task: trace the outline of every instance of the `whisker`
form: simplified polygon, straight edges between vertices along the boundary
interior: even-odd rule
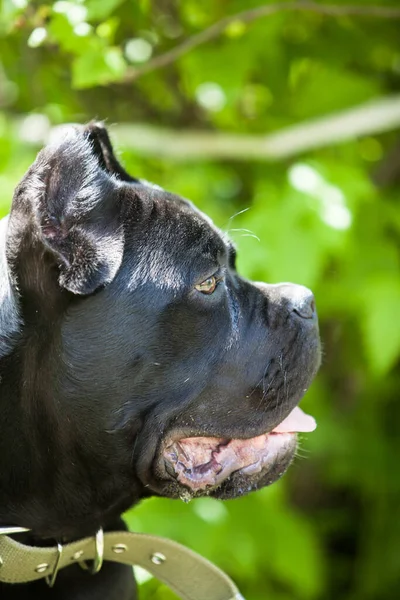
[[[297,445],[295,453],[295,457],[303,460],[309,458],[310,452],[310,450],[303,446],[303,438],[298,438]]]
[[[258,388],[261,383],[262,383],[264,378],[262,377],[256,385],[251,392],[247,397],[247,399],[251,399],[250,398]]]
[[[222,229],[225,230],[229,229],[229,226],[232,220],[238,216],[248,211],[252,207],[248,207],[246,208],[241,210],[233,214],[228,220],[226,224]]]
[[[228,224],[236,217],[248,211],[252,207],[248,207],[246,208],[241,210],[231,216],[228,221]]]
[[[243,229],[229,229],[228,231],[228,235],[231,232],[239,232],[243,231],[242,235],[239,237],[250,237],[254,238],[258,241],[261,242],[260,238],[253,232],[249,230]]]
[[[132,459],[132,463],[134,460],[134,456],[138,440],[139,439],[139,435],[136,435],[135,438],[134,445],[133,443],[133,448],[131,453]]]
[[[282,417],[284,403],[285,404],[287,405],[288,401],[288,397],[287,378],[287,370],[284,368],[283,363],[283,351],[281,351],[279,355],[279,367],[283,377],[283,386],[284,398],[287,402],[282,402],[280,408],[280,417]]]
[[[309,458],[309,455],[303,454],[301,451],[297,450],[296,450],[294,454],[294,457],[297,459],[301,460],[305,460]]]
[[[268,393],[272,386],[275,381],[277,375],[276,371],[269,381],[267,386],[265,386],[265,376],[263,379],[263,393],[259,406],[261,405],[261,402],[266,400],[266,403],[265,408],[268,408],[269,405],[272,400],[272,397],[269,401],[267,398]],[[272,361],[270,361],[271,365]]]

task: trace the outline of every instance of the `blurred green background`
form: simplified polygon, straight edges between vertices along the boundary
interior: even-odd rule
[[[392,600],[398,596],[400,579],[400,514],[399,437],[400,407],[400,20],[377,13],[373,16],[346,14],[345,4],[338,0],[342,15],[324,15],[320,3],[306,11],[286,10],[248,22],[243,14],[223,23],[218,34],[159,68],[151,61],[200,33],[219,20],[259,5],[252,0],[102,0],[43,2],[3,0],[0,5],[0,217],[8,212],[14,187],[56,125],[106,118],[122,160],[131,172],[191,199],[229,233],[238,246],[240,271],[247,277],[273,282],[290,280],[313,288],[317,299],[324,350],[323,367],[301,406],[318,419],[318,429],[301,440],[298,458],[282,481],[246,498],[224,503],[202,498],[189,504],[153,498],[126,515],[132,529],[165,535],[190,546],[216,562],[235,579],[247,600],[315,600],[319,599]],[[142,600],[175,598],[167,589],[140,573]],[[384,3],[352,0],[361,12]],[[357,110],[343,121],[342,110]]]

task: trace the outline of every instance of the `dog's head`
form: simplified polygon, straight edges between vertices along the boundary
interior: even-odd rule
[[[296,431],[312,430],[314,421],[296,408],[319,367],[320,353],[317,319],[311,291],[292,284],[267,285],[246,280],[235,271],[235,247],[211,221],[187,201],[150,184],[130,177],[116,161],[105,128],[93,123],[85,128],[75,128],[61,141],[44,148],[16,190],[7,235],[8,266],[22,330],[14,343],[14,364],[18,362],[18,373],[12,385],[31,438],[36,440],[30,459],[30,470],[43,472],[43,494],[64,494],[69,484],[78,487],[93,515],[150,494],[186,498],[205,494],[229,499],[274,482],[286,471],[296,449]],[[55,462],[57,475],[50,471]]]

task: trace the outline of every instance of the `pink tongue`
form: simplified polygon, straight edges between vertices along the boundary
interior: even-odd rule
[[[302,411],[299,407],[295,407],[292,411],[273,431],[274,432],[284,433],[293,432],[310,432],[315,430],[317,425],[315,420],[312,416],[308,415]]]

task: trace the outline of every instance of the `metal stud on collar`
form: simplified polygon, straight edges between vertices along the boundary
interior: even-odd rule
[[[160,552],[156,552],[152,554],[150,558],[152,563],[156,565],[160,565],[164,563],[166,560],[166,559],[165,555]]]
[[[128,549],[127,545],[120,543],[121,544],[116,544],[113,546],[112,547],[112,551],[117,554],[120,554],[124,552]]]
[[[43,573],[48,569],[49,565],[48,563],[40,563],[35,569],[36,572],[41,574],[42,573]]]

